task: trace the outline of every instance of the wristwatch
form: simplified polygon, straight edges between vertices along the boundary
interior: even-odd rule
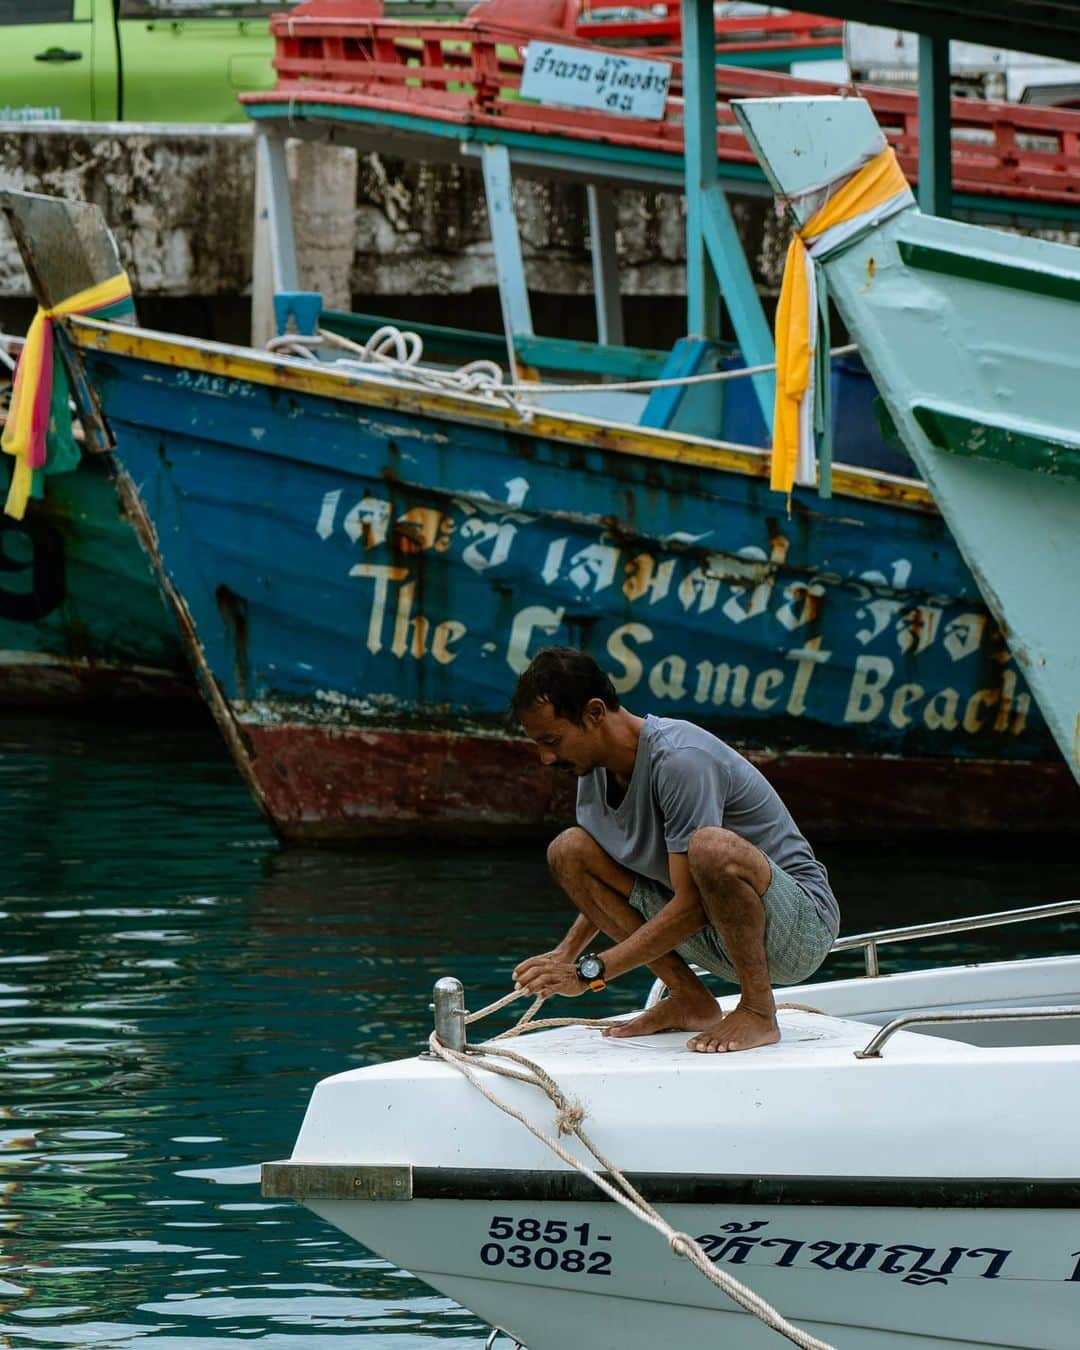
[[[579,957],[576,963],[576,970],[578,975],[588,986],[591,991],[598,992],[606,988],[605,971],[605,964],[601,956],[594,952],[588,952]]]

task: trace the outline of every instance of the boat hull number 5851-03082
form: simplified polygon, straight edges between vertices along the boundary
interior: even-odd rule
[[[609,1244],[612,1235],[596,1233],[588,1222],[574,1225],[565,1220],[495,1215],[490,1221],[487,1241],[481,1246],[479,1254],[482,1264],[491,1267],[504,1265],[513,1269],[533,1269],[585,1275],[609,1276],[613,1273],[611,1252],[593,1244]]]

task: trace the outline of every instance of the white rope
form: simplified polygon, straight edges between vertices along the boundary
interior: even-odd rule
[[[384,325],[375,331],[362,348],[347,339],[340,339],[330,345],[341,345],[358,351],[362,360],[369,361],[384,357],[396,364],[417,366],[423,352],[423,342],[421,337],[412,330],[401,330],[392,325]],[[319,329],[319,336],[325,340],[339,337]],[[388,354],[393,349],[393,356]]]
[[[428,1041],[431,1052],[462,1073],[492,1105],[517,1120],[567,1164],[590,1179],[608,1197],[666,1238],[673,1253],[690,1261],[699,1272],[738,1305],[803,1350],[835,1350],[829,1345],[789,1322],[778,1311],[748,1287],[713,1263],[695,1239],[673,1228],[602,1152],[582,1128],[587,1111],[580,1102],[568,1099],[554,1079],[542,1067],[513,1050],[494,1048],[492,1042],[460,1051],[449,1049],[433,1031]],[[469,1061],[478,1059],[505,1060],[515,1068],[492,1062],[482,1065],[491,1073],[539,1087],[554,1104],[557,1135],[575,1135],[608,1176],[578,1159],[524,1113],[499,1098],[483,1084]],[[531,1020],[544,1000],[540,996],[512,1029],[496,1039],[549,1025],[606,1025],[615,1020],[547,1019],[544,1023]],[[525,991],[515,991],[465,1018],[466,1023],[476,1022],[525,995]]]
[[[363,346],[329,330],[317,329],[318,344],[356,353],[356,361],[343,360],[337,364],[348,367],[376,367],[437,389],[480,394],[506,402],[528,421],[533,409],[521,407],[515,396],[545,394],[605,394],[619,392],[635,392],[721,382],[750,377],[776,370],[775,362],[748,367],[675,377],[602,383],[560,384],[525,381],[514,383],[504,383],[502,368],[494,361],[483,359],[470,362],[450,372],[420,365],[423,348],[422,338],[415,332],[384,324]],[[267,342],[268,350],[292,349],[311,359],[316,359],[307,344],[312,342],[311,335],[284,334]],[[857,343],[830,348],[830,356],[851,354],[858,350]]]
[[[632,392],[729,381],[753,376],[775,370],[776,362],[753,366],[686,376],[647,380],[571,385],[562,384],[522,383],[502,386],[504,390],[515,392],[550,393],[591,393]],[[857,343],[830,348],[829,356],[846,355],[858,351]]]
[[[266,344],[266,349],[274,353],[283,351],[289,354],[299,355],[313,362],[318,360],[317,354],[309,344],[309,337],[302,338],[295,334],[284,334],[269,340]]]
[[[473,360],[453,370],[442,370],[420,364],[423,348],[422,338],[414,332],[387,325],[376,331],[364,346],[320,328],[314,338],[310,335],[284,334],[270,340],[266,349],[273,351],[287,351],[311,360],[317,359],[311,347],[323,345],[354,353],[356,359],[341,359],[335,363],[335,368],[390,375],[422,386],[435,392],[480,396],[510,406],[525,423],[532,420],[535,410],[521,405],[514,396],[514,387],[503,384],[503,371],[497,363],[486,359]]]
[[[516,1024],[490,1039],[497,1041],[512,1038],[532,1031],[572,1025],[599,1028],[615,1025],[622,1019],[616,1017],[596,1019],[578,1018],[551,1018],[534,1020],[536,1014],[545,1000],[544,995],[538,995]],[[467,1013],[464,1020],[466,1025],[482,1020],[519,999],[527,996],[527,990],[515,990],[474,1013]]]

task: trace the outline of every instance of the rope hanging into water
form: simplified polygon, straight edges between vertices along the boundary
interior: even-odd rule
[[[665,1237],[674,1255],[685,1258],[708,1280],[739,1306],[802,1350],[835,1350],[832,1346],[791,1323],[770,1304],[737,1279],[713,1264],[698,1242],[685,1233],[675,1230],[604,1154],[582,1127],[587,1113],[581,1102],[569,1099],[556,1082],[541,1066],[511,1049],[494,1047],[496,1041],[546,1027],[574,1025],[607,1026],[620,1019],[534,1018],[545,999],[537,998],[514,1026],[487,1043],[457,1051],[444,1045],[433,1030],[428,1041],[431,1053],[459,1071],[493,1106],[521,1123],[563,1161],[591,1180],[601,1191],[635,1217]],[[496,1075],[525,1083],[542,1090],[555,1107],[555,1124],[558,1136],[575,1135],[607,1175],[574,1156],[564,1146],[521,1111],[501,1099],[482,1082],[473,1066],[478,1060],[488,1061],[479,1066]],[[475,1023],[526,995],[526,991],[514,991],[464,1018],[467,1024]]]

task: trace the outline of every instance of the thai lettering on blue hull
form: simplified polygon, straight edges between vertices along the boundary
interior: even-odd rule
[[[1007,741],[1023,734],[1037,714],[990,616],[965,600],[928,594],[917,583],[912,560],[899,556],[854,576],[824,570],[805,580],[786,567],[791,541],[774,531],[768,549],[735,540],[730,550],[705,552],[696,540],[673,540],[666,550],[616,538],[604,529],[553,534],[551,521],[523,509],[529,484],[520,477],[508,483],[505,504],[477,494],[434,505],[410,505],[369,493],[350,503],[341,488],[321,495],[313,523],[318,539],[349,545],[347,573],[360,590],[363,646],[369,657],[449,665],[460,659],[499,659],[519,673],[541,643],[581,641],[604,659],[621,694],[643,688],[671,712],[735,712],[744,717],[779,715],[904,732],[910,729],[958,740]],[[490,601],[498,579],[516,595],[531,593],[546,600],[492,615]],[[420,606],[419,594],[424,587],[454,612]]]

